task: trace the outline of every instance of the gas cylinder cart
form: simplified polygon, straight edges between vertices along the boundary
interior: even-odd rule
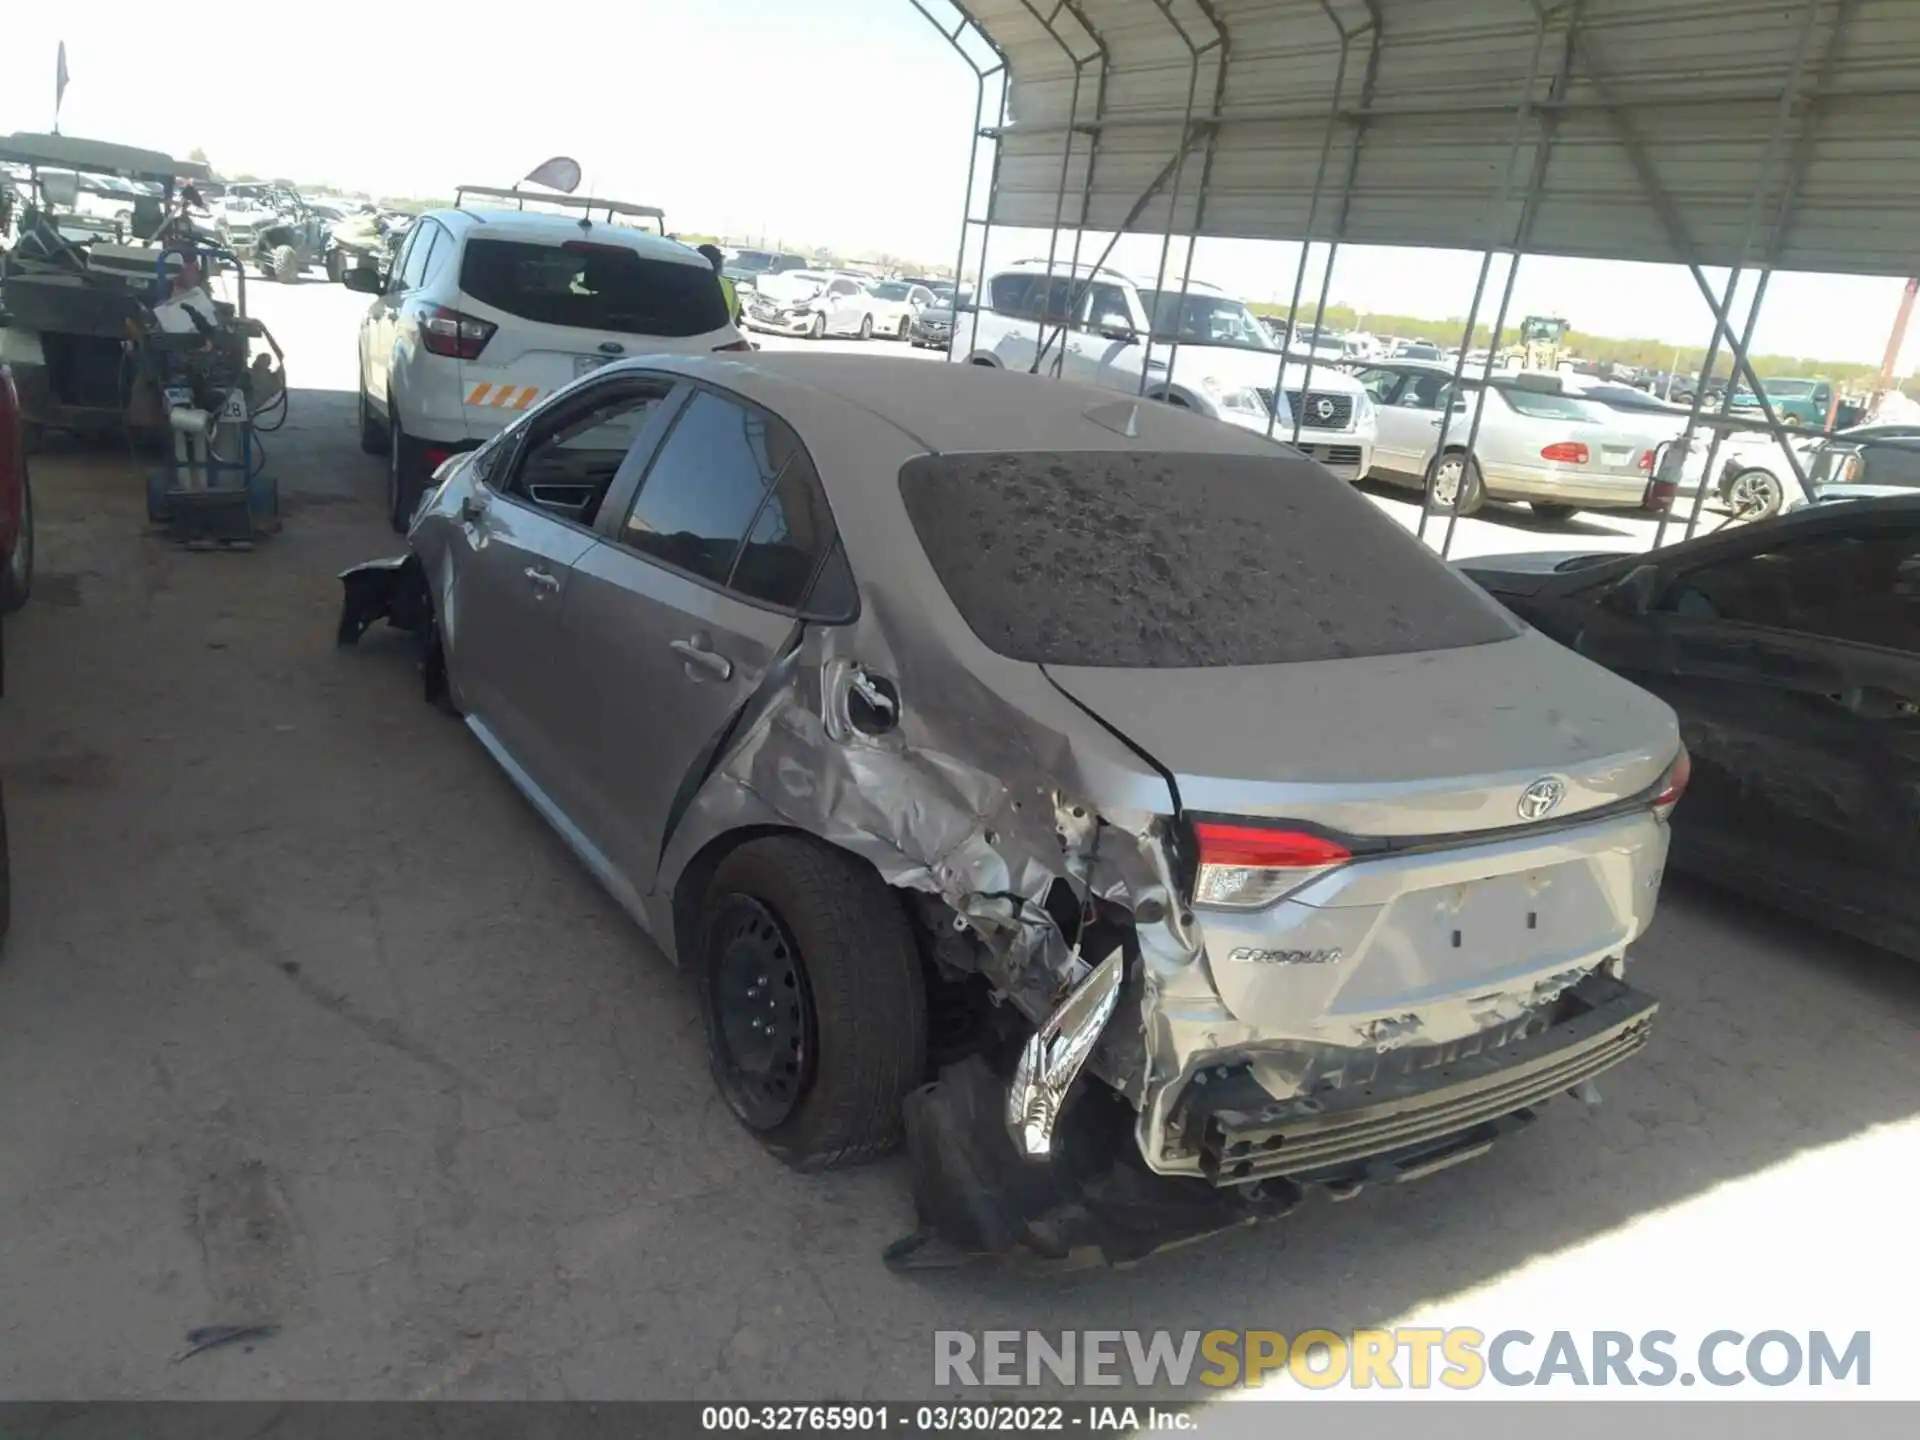
[[[268,473],[263,436],[284,424],[287,400],[283,352],[265,326],[246,314],[246,275],[236,255],[220,246],[178,240],[167,247],[156,265],[156,301],[146,310],[135,342],[139,366],[162,397],[172,449],[167,463],[147,475],[147,514],[174,541],[192,548],[250,548],[257,538],[280,529],[277,479]],[[233,303],[213,299],[211,277],[223,267],[237,277]]]

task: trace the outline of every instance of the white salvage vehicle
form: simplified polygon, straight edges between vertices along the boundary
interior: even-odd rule
[[[507,207],[530,199],[510,191],[468,185],[458,192],[456,208],[431,211],[416,220],[390,269],[356,268],[342,276],[347,288],[376,296],[361,323],[359,339],[359,416],[362,450],[389,457],[388,512],[394,529],[403,534],[436,468],[450,456],[477,448],[541,399],[608,362],[636,353],[707,353],[751,348],[732,323],[718,277],[705,257],[685,244],[633,226],[640,219],[664,228],[662,211],[618,201],[540,196],[550,213]]]

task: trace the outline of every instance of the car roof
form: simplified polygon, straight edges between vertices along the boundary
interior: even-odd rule
[[[651,258],[711,268],[708,260],[683,242],[631,227],[597,223],[583,228],[580,217],[512,210],[442,209],[427,212],[423,218],[435,219],[457,235],[469,236],[484,230],[489,238],[538,240],[553,243],[569,240],[580,240],[598,244],[619,243]]]
[[[909,362],[895,358],[796,352],[759,352],[750,360],[701,355],[647,355],[601,369],[600,374],[626,369],[672,372],[712,383],[763,405],[797,425],[806,440],[862,417],[888,426],[897,438],[900,461],[916,453],[1025,452],[1123,449],[1290,457],[1291,448],[1253,432],[1193,413],[1099,388],[993,366]],[[1130,413],[1135,435],[1123,434]],[[1092,410],[1110,423],[1089,417]]]

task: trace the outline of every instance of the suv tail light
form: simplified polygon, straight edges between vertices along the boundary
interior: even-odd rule
[[[1663,778],[1659,790],[1652,800],[1652,807],[1655,817],[1663,821],[1668,819],[1684,794],[1690,780],[1691,762],[1689,752],[1683,747]]]
[[[426,312],[421,319],[422,342],[431,354],[467,360],[478,358],[498,327],[494,323],[465,316],[447,307],[436,306]]]
[[[1558,442],[1544,447],[1540,453],[1542,458],[1551,461],[1584,465],[1590,461],[1590,451],[1583,442]]]
[[[1338,842],[1308,831],[1197,820],[1192,827],[1200,855],[1193,897],[1194,905],[1249,910],[1270,904],[1321,873],[1346,863],[1353,858],[1349,849]]]

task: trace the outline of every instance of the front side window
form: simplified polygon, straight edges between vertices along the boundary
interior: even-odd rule
[[[1096,283],[1091,287],[1088,311],[1088,328],[1103,333],[1109,331],[1132,331],[1133,325],[1124,290],[1118,286],[1107,283]]]
[[[1028,303],[1035,276],[1017,273],[994,276],[989,285],[990,307],[996,314],[1017,318],[1027,318],[1030,312]]]
[[[876,286],[873,291],[876,298],[893,301],[909,300],[911,294],[910,287],[903,283],[889,282]]]
[[[1667,591],[1659,608],[1684,617],[1721,620],[1920,654],[1920,526],[1790,540],[1761,551],[1707,564],[1682,574]]]
[[[1397,371],[1375,369],[1362,371],[1359,376],[1361,383],[1374,402],[1383,405],[1388,403],[1389,398],[1402,377]]]
[[[1260,322],[1242,302],[1230,297],[1188,293],[1184,297],[1177,291],[1141,290],[1141,300],[1151,317],[1155,339],[1192,344],[1225,345],[1268,350],[1273,348]]]
[[[649,418],[672,391],[668,381],[621,382],[540,417],[530,429],[522,458],[505,487],[508,493],[556,517],[584,526],[592,526],[609,487]],[[483,481],[492,484],[500,461],[490,458]],[[502,455],[512,452],[510,445],[497,452]]]

